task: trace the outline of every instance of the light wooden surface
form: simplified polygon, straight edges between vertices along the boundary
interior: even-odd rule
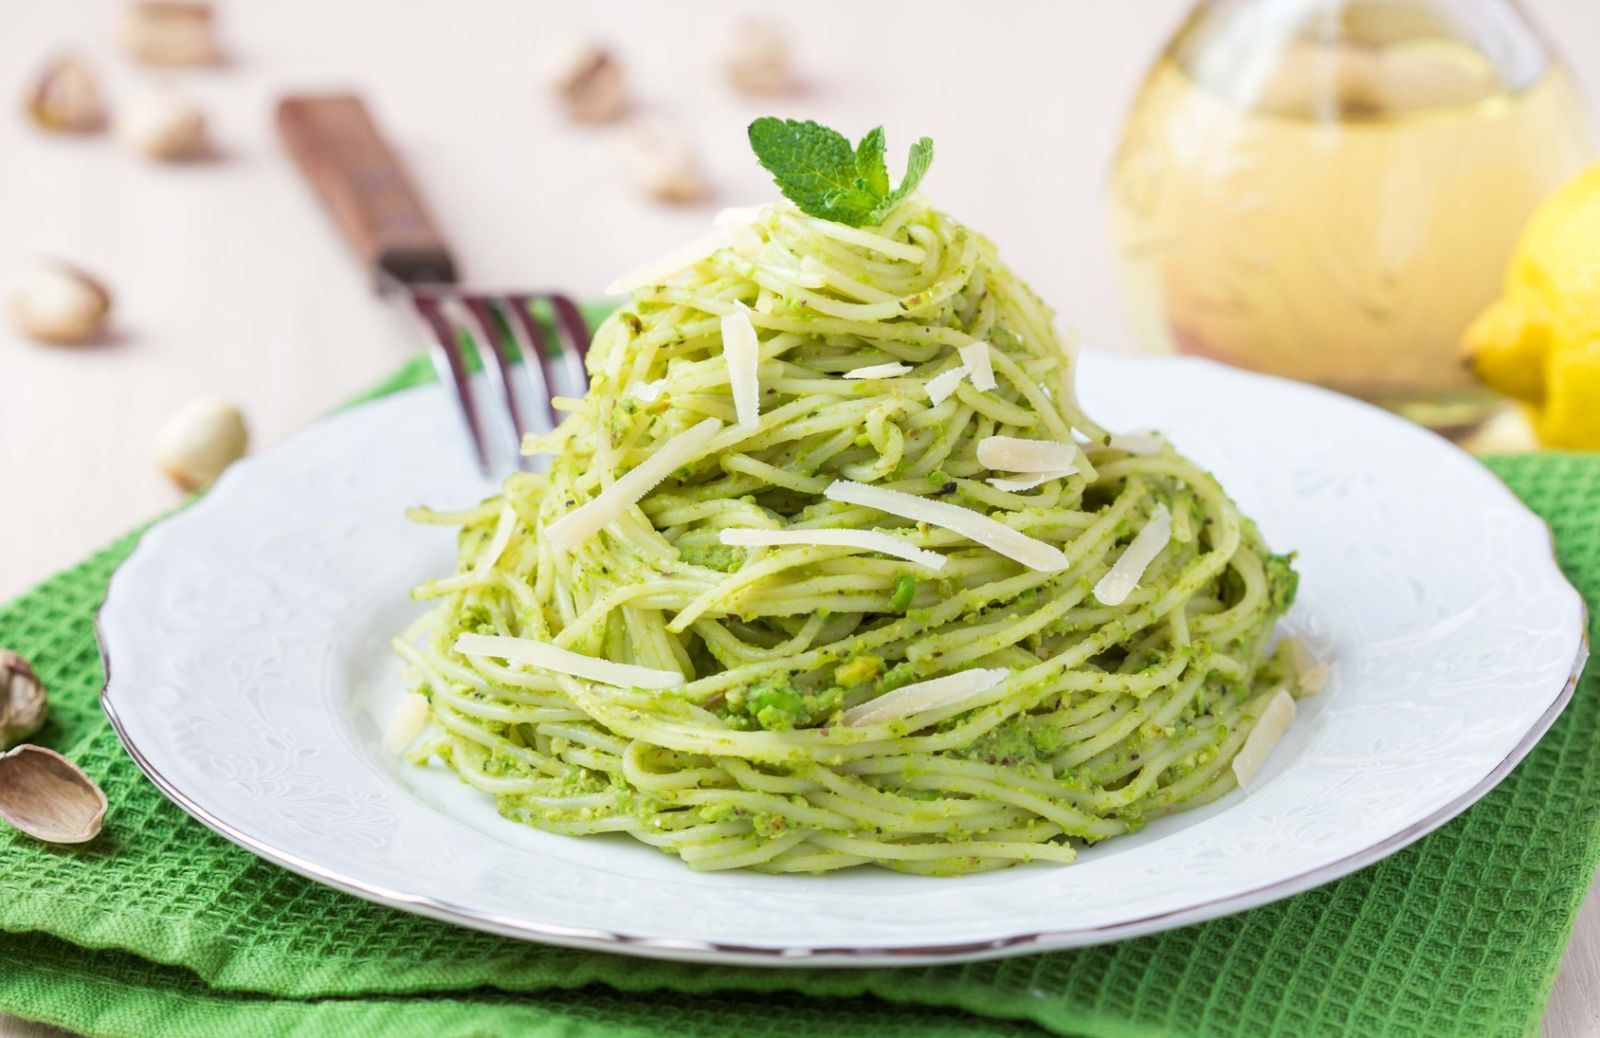
[[[972,5],[836,0],[769,8],[792,29],[805,91],[773,102],[734,97],[715,69],[716,37],[755,2],[677,4],[418,0],[280,0],[222,6],[232,63],[224,69],[162,76],[206,106],[223,158],[181,169],[152,166],[108,139],[41,139],[6,104],[0,115],[0,279],[33,253],[62,255],[103,275],[118,296],[116,341],[81,350],[37,347],[0,328],[0,481],[7,506],[0,537],[0,599],[9,596],[180,499],[150,463],[148,442],[176,405],[202,393],[235,399],[246,412],[257,448],[269,446],[382,376],[407,356],[411,345],[373,298],[271,136],[272,101],[284,90],[356,86],[366,94],[413,167],[471,278],[480,282],[593,293],[618,271],[698,231],[718,205],[747,203],[771,194],[742,141],[742,125],[759,113],[810,115],[857,133],[883,121],[896,156],[920,133],[934,136],[941,152],[927,185],[944,206],[994,237],[1008,258],[1095,348],[1126,348],[1127,338],[1106,245],[1100,189],[1125,102],[1186,0],[994,2]],[[638,198],[617,166],[614,133],[564,125],[543,94],[541,58],[572,33],[588,31],[609,39],[623,56],[637,108],[675,124],[699,152],[716,192],[704,205],[667,210]],[[71,47],[95,61],[115,101],[160,80],[118,58],[110,44],[110,2],[8,3],[0,39],[0,88],[13,96],[45,53]],[[1545,1034],[1562,1038],[1600,1034],[1600,902],[1589,900],[1546,1017]],[[1564,47],[1591,97],[1600,97],[1600,6],[1589,0],[1529,0],[1534,13]],[[0,1017],[0,1038],[56,1033]]]

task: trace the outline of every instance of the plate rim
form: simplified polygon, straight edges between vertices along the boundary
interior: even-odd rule
[[[186,506],[155,521],[114,571],[94,616],[94,630],[105,677],[98,700],[120,742],[143,774],[166,797],[202,825],[250,853],[308,879],[382,905],[499,936],[552,945],[656,959],[766,967],[807,966],[849,967],[908,966],[983,960],[1108,943],[1228,916],[1324,885],[1393,854],[1446,824],[1493,790],[1542,738],[1571,700],[1590,653],[1587,604],[1561,572],[1549,524],[1525,505],[1501,480],[1485,469],[1483,475],[1546,531],[1546,548],[1557,575],[1577,601],[1578,647],[1563,688],[1505,757],[1469,788],[1405,828],[1331,862],[1242,891],[1180,908],[1095,926],[1040,929],[981,941],[883,946],[793,945],[779,947],[643,935],[614,930],[535,922],[470,908],[433,895],[418,894],[355,878],[254,837],[201,806],[153,765],[129,734],[111,695],[113,667],[103,618],[126,566],[145,550],[151,536],[190,510]],[[1234,368],[1197,358],[1152,358],[1112,355],[1116,361],[1171,362],[1222,370],[1250,381],[1283,383],[1365,409],[1415,433],[1420,429],[1379,408],[1320,387]],[[244,479],[260,458],[276,449],[277,444],[231,468],[218,484]],[[387,402],[438,389],[425,383],[388,395]],[[314,434],[323,423],[319,419],[283,439],[280,444]]]

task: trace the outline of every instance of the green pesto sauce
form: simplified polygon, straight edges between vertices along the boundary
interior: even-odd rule
[[[836,685],[817,691],[796,689],[787,677],[773,676],[728,692],[719,711],[730,727],[742,730],[784,731],[817,726],[839,709],[843,698],[843,689]]]
[[[1298,588],[1299,575],[1292,567],[1293,553],[1285,555],[1275,554],[1267,554],[1263,560],[1268,582],[1271,607],[1274,615],[1282,615],[1287,612],[1294,602]]]
[[[1023,714],[1014,717],[982,735],[965,748],[957,751],[957,755],[989,764],[1016,768],[1020,771],[1034,771],[1046,768],[1050,756],[1060,747],[1060,728],[1041,723],[1034,715]]]
[[[744,553],[742,549],[710,542],[683,542],[678,545],[681,558],[689,564],[728,573],[735,572],[743,565]]]
[[[905,612],[914,600],[917,592],[917,580],[908,574],[902,574],[897,577],[894,590],[890,598],[890,606],[898,612]]]
[[[865,684],[876,679],[883,669],[883,661],[880,657],[869,654],[862,654],[835,669],[835,682],[845,687]]]

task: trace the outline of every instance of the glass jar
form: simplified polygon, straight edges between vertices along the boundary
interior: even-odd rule
[[[1519,231],[1539,200],[1583,166],[1592,148],[1588,122],[1568,74],[1511,0],[1200,0],[1149,74],[1129,118],[1110,179],[1112,231],[1141,339],[1153,349],[1195,354],[1352,393],[1444,430],[1470,428],[1495,406],[1474,384],[1460,361],[1460,336],[1469,322],[1495,296]]]

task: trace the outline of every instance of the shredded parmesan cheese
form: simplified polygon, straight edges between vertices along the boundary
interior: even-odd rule
[[[1113,449],[1121,450],[1134,455],[1151,455],[1159,453],[1167,447],[1167,439],[1155,430],[1141,430],[1133,432],[1112,435],[1107,446]]]
[[[844,379],[881,379],[890,378],[904,374],[912,370],[910,366],[900,362],[891,362],[882,364],[860,367],[843,373]]]
[[[963,378],[968,375],[968,367],[964,364],[937,375],[928,381],[926,388],[931,403],[936,406],[942,403],[955,392]]]
[[[989,436],[977,443],[977,457],[980,463],[991,469],[1015,472],[1038,473],[1072,473],[1078,471],[1079,449],[1074,443],[1066,442],[1022,439],[1004,436]]]
[[[1274,695],[1232,762],[1232,768],[1241,788],[1248,787],[1296,716],[1297,708],[1293,697],[1285,690],[1279,689]]]
[[[997,489],[1008,492],[1020,492],[1033,489],[1047,482],[1075,474],[1075,468],[1053,472],[1046,472],[1036,473],[1016,479],[1000,478],[990,478],[985,481]]]
[[[1291,637],[1285,640],[1291,663],[1297,675],[1297,687],[1301,697],[1315,696],[1323,690],[1330,675],[1331,668],[1328,663],[1317,658],[1299,637]]]
[[[728,207],[720,211],[714,219],[713,226],[726,233],[734,251],[747,257],[753,256],[760,251],[764,243],[762,238],[752,225],[761,218],[764,206]]]
[[[428,699],[419,693],[411,692],[406,695],[385,726],[382,742],[383,750],[393,756],[398,756],[413,743],[426,727],[430,719],[430,705]]]
[[[1120,605],[1137,586],[1148,566],[1171,540],[1171,515],[1165,504],[1158,504],[1145,525],[1132,540],[1112,567],[1095,585],[1094,592],[1096,599],[1104,605]]]
[[[722,426],[715,418],[709,418],[673,437],[642,463],[619,478],[593,499],[552,523],[545,531],[545,539],[558,551],[569,551],[615,520],[671,473],[695,458]]]
[[[663,378],[657,380],[641,383],[637,383],[630,387],[630,395],[642,402],[648,404],[653,403],[659,400],[667,385],[667,379]]]
[[[959,353],[970,374],[970,379],[974,387],[981,391],[990,391],[997,387],[989,354],[990,348],[988,343],[980,340],[960,348]]]
[[[529,663],[535,667],[619,688],[667,689],[684,685],[684,677],[676,672],[613,662],[583,655],[532,639],[462,633],[453,647],[460,655],[504,658],[508,661]]]
[[[624,273],[605,288],[604,293],[608,295],[623,295],[644,287],[663,283],[675,275],[731,244],[729,233],[724,229],[718,228],[694,239],[649,262],[640,265]]]
[[[730,386],[735,405],[738,425],[745,429],[759,428],[759,341],[746,309],[741,306],[721,319],[723,353],[729,372]]]
[[[943,677],[906,685],[846,711],[841,715],[840,722],[847,727],[887,723],[930,710],[954,705],[995,687],[1010,676],[1010,671],[1002,668],[967,670]]]
[[[840,480],[833,483],[823,493],[830,500],[872,508],[916,522],[926,523],[953,531],[1032,569],[1044,572],[1055,572],[1066,568],[1070,562],[1060,550],[1051,545],[1028,536],[970,509],[944,502],[933,501],[880,487]]]
[[[732,528],[720,531],[719,538],[724,545],[750,547],[809,545],[853,548],[890,555],[935,570],[942,568],[947,561],[943,555],[907,544],[903,539],[881,531],[831,529],[777,530],[753,528]]]

